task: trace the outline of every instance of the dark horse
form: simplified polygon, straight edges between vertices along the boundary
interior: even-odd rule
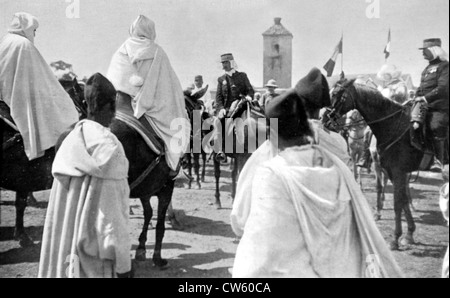
[[[207,137],[211,130],[204,130],[203,125],[204,121],[211,120],[210,115],[205,110],[204,104],[200,100],[208,90],[208,86],[207,86],[194,94],[190,94],[190,91],[184,91],[186,108],[191,124],[190,151],[183,156],[183,168],[188,169],[188,175],[192,177],[192,170],[193,168],[196,175],[196,188],[201,190],[201,183],[205,181],[206,172],[207,154],[204,150],[202,141]],[[186,186],[187,189],[191,189],[193,180],[189,180]],[[201,176],[200,173],[200,155],[203,161]]]
[[[52,165],[55,155],[55,148],[51,148],[46,151],[44,156],[33,160],[29,161],[25,153],[23,141],[20,133],[4,121],[0,120],[2,148],[0,158],[0,187],[9,190],[16,192],[15,206],[16,210],[16,218],[14,238],[19,241],[21,246],[26,247],[34,244],[32,240],[27,234],[24,227],[24,214],[27,206],[28,196],[33,192],[47,190],[52,187],[53,179],[51,172]],[[82,88],[77,84],[76,81],[61,81],[62,85],[74,101],[81,116],[85,112],[82,105],[84,97],[82,93]],[[0,114],[10,123],[14,123],[10,115],[10,109],[4,102],[0,101]]]
[[[402,242],[407,245],[414,243],[413,233],[415,232],[416,226],[411,211],[408,196],[409,173],[418,170],[425,153],[417,149],[411,145],[410,124],[410,108],[399,104],[383,97],[378,90],[365,86],[354,84],[354,80],[349,81],[344,79],[337,83],[332,93],[333,116],[338,117],[354,109],[358,110],[372,130],[378,141],[378,150],[380,157],[381,166],[385,169],[394,187],[395,236],[390,246],[394,250],[399,250],[399,240],[403,234],[402,229],[402,213],[404,212],[407,221],[408,231]],[[382,202],[379,198],[377,205],[378,212],[382,209]]]
[[[136,251],[136,260],[145,260],[148,228],[153,215],[153,211],[150,202],[151,196],[157,196],[159,200],[155,247],[153,257],[154,264],[162,269],[169,263],[161,257],[162,242],[165,232],[165,219],[167,210],[171,200],[174,188],[174,182],[172,178],[170,169],[167,164],[164,157],[157,154],[150,150],[142,137],[132,128],[120,120],[114,119],[110,129],[116,135],[123,145],[130,165],[129,172],[129,180],[132,198],[140,198],[144,211],[144,223],[142,232],[139,238],[139,245]],[[15,236],[23,246],[34,244],[25,231],[23,221],[24,212],[27,205],[27,197],[30,192],[46,190],[51,188],[53,180],[51,169],[55,154],[55,148],[48,149],[44,157],[29,162],[25,154],[21,137],[12,128],[6,127],[3,134],[3,151],[0,186],[9,190],[16,191],[16,223]],[[65,86],[66,91],[73,89],[74,93],[69,92],[81,115],[80,119],[86,118],[86,106],[83,93],[79,93],[80,87],[75,80],[71,86]],[[125,111],[131,109],[130,96],[118,92],[117,101],[117,111]],[[1,128],[5,127],[3,122]]]
[[[232,181],[231,197],[234,201],[239,175],[247,161],[251,156],[252,151],[256,150],[267,138],[268,133],[269,121],[260,108],[243,97],[234,111],[227,120],[235,122],[234,129],[228,130],[228,135],[223,134],[222,146],[226,156],[232,159],[232,171],[231,175]],[[220,166],[225,157],[218,154],[217,148],[215,145],[214,158],[214,167],[216,184],[215,201],[215,205],[218,210],[222,208],[220,198],[220,181],[221,171]]]

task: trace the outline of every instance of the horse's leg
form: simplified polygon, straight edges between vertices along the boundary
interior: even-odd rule
[[[24,216],[25,210],[27,206],[28,192],[16,192],[15,209],[16,207],[16,218],[15,235],[14,233],[15,240],[19,241],[19,244],[23,247],[28,247],[34,245],[32,240],[25,231],[24,224]]]
[[[162,259],[161,253],[162,247],[162,242],[164,237],[165,231],[165,219],[167,210],[172,199],[174,188],[174,181],[169,181],[166,185],[158,194],[158,213],[156,229],[156,237],[155,248],[153,256],[153,261],[154,265],[162,269],[166,268],[168,264],[168,260]]]
[[[148,229],[153,215],[153,210],[150,203],[150,197],[151,196],[143,198],[140,199],[143,207],[144,215],[144,223],[143,228],[141,234],[139,238],[139,245],[136,251],[136,254],[135,259],[138,261],[145,261],[146,259],[146,246]]]
[[[205,183],[206,182],[205,178],[206,174],[206,170],[207,156],[206,151],[205,153],[202,149],[202,158],[203,162],[202,167],[202,171],[201,182]]]
[[[239,170],[240,160],[239,162],[239,157],[235,157],[237,158],[234,158],[233,166],[231,175],[232,177],[232,188],[231,197],[233,201],[233,203],[236,195],[237,182]]]
[[[217,209],[221,209],[222,208],[220,198],[220,178],[221,174],[220,163],[221,162],[217,161],[216,156],[213,157],[214,163],[214,168],[216,184],[215,203],[215,205]]]
[[[402,228],[402,213],[406,207],[409,209],[408,200],[406,192],[407,181],[407,174],[403,172],[399,171],[395,171],[392,176],[392,180],[394,187],[394,201],[395,223],[395,238],[391,245],[392,250],[399,250],[399,244],[398,242],[401,237],[403,233]],[[413,230],[413,226],[409,226],[409,229]]]
[[[184,155],[188,170],[189,177],[192,177],[192,157],[190,153],[188,153]],[[192,187],[192,182],[190,178],[189,180],[185,186],[186,189],[191,189]]]
[[[375,220],[377,221],[381,220],[381,212],[384,208],[384,190],[383,179],[383,175],[382,171],[378,162],[377,161],[374,163],[375,173],[376,182],[377,196],[377,212],[375,215]]]
[[[406,188],[408,200],[410,208],[413,212],[417,212],[416,211],[413,200],[411,195],[410,186],[410,181],[412,174],[413,173],[409,173],[408,176],[407,184],[407,188]]]
[[[193,153],[194,161],[194,169],[197,179],[197,189],[201,189],[200,174],[200,154],[198,153]]]
[[[415,210],[412,204],[412,197],[411,197],[409,181],[411,175],[410,173],[407,177],[405,189],[407,200],[404,205],[404,209],[405,215],[407,221],[408,229],[407,235],[404,238],[402,242],[403,245],[411,245],[415,243],[413,235],[416,230],[416,225],[411,210]]]

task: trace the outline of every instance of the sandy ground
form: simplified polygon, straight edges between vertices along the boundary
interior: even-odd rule
[[[228,166],[224,166],[224,177],[221,181],[222,203],[223,209],[217,211],[211,203],[214,199],[213,166],[207,165],[207,180],[200,191],[176,188],[173,199],[174,208],[181,211],[181,221],[185,228],[181,231],[174,230],[170,223],[165,224],[167,228],[163,244],[163,257],[168,259],[170,267],[164,271],[154,268],[151,260],[154,244],[154,230],[149,231],[147,249],[148,260],[144,262],[134,262],[137,277],[218,278],[232,277],[230,273],[238,243],[230,227],[229,215],[231,211],[230,186],[231,181]],[[422,173],[418,181],[412,184],[412,192],[416,209],[414,216],[418,228],[415,236],[416,244],[408,247],[402,247],[401,251],[394,253],[396,259],[407,277],[416,278],[440,278],[443,258],[448,246],[449,232],[439,209],[438,190],[442,182],[436,174]],[[28,232],[36,242],[36,246],[29,248],[21,248],[13,238],[14,223],[15,219],[14,198],[11,192],[2,191],[0,202],[0,277],[37,277],[40,246],[49,191],[36,193],[39,204],[38,208],[29,207],[26,212],[25,223]],[[377,223],[387,242],[393,238],[394,224],[392,186],[387,187],[387,200],[381,221]],[[135,214],[131,218],[131,233],[134,240],[131,254],[134,259],[134,250],[138,244],[137,240],[143,223],[143,215],[139,200],[130,200]],[[366,173],[363,176],[364,191],[371,205],[375,207],[375,186],[373,176]],[[152,205],[156,207],[157,200],[152,198]],[[155,227],[155,217],[152,222]]]

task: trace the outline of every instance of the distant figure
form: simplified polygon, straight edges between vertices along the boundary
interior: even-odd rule
[[[277,84],[275,80],[269,80],[267,84],[265,86],[267,89],[266,93],[262,95],[262,97],[260,101],[260,106],[263,108],[274,98],[280,95],[274,91],[278,88]]]
[[[383,86],[380,86],[380,90],[383,96],[401,104],[408,100],[408,89],[406,84],[401,77],[402,73],[395,65],[385,64],[387,65],[383,65],[376,77],[383,82]]]
[[[442,167],[445,162],[445,142],[448,136],[449,122],[449,64],[447,55],[442,48],[442,39],[434,38],[425,40],[422,48],[424,59],[430,62],[423,72],[421,79],[421,83],[416,93],[416,102],[423,102],[427,104],[426,120],[433,135],[434,139],[434,144],[435,154]]]
[[[258,104],[261,108],[261,97],[262,97],[261,93],[257,92],[255,92],[254,97],[253,103],[254,101],[254,103],[258,103]]]
[[[96,74],[88,80],[85,93],[88,107],[88,118],[79,122],[62,143],[55,157],[52,172],[55,178],[50,196],[44,230],[39,268],[39,278],[96,278],[131,277],[131,271],[129,221],[129,209],[128,162],[121,144],[108,128],[115,114],[115,105],[116,91],[110,82],[100,74]]]
[[[376,225],[372,217],[370,208],[347,166],[338,157],[316,142],[302,98],[309,97],[314,103],[329,99],[328,90],[325,90],[325,78],[316,79],[315,71],[299,85],[269,102],[266,107],[267,117],[279,119],[278,138],[278,148],[273,148],[274,157],[266,159],[258,164],[248,162],[241,176],[248,175],[239,180],[238,195],[234,204],[231,219],[233,229],[237,235],[242,237],[238,247],[233,269],[233,278],[337,278],[402,277],[401,272]],[[275,146],[271,138],[268,146]]]
[[[213,108],[214,103],[211,97],[211,92],[210,94],[209,89],[205,94],[200,100],[203,104],[205,108],[205,110],[209,115],[213,115],[214,111],[214,106]],[[203,91],[203,89],[209,85],[205,85],[203,80],[203,76],[200,75],[196,75],[194,79],[194,88],[191,95],[193,95],[199,92]]]
[[[23,139],[25,152],[30,161],[43,156],[46,150],[54,147],[58,139],[70,126],[78,121],[78,113],[72,100],[55,77],[50,67],[34,45],[34,40],[39,23],[35,17],[27,13],[15,13],[7,34],[0,41],[0,101],[8,106],[11,115]]]
[[[107,77],[113,84],[117,90],[128,95],[132,98],[132,107],[134,111],[134,116],[138,119],[144,117],[164,142],[166,151],[165,157],[168,165],[173,171],[178,172],[181,158],[187,150],[189,143],[190,130],[176,131],[172,126],[178,127],[178,124],[190,124],[186,111],[183,90],[177,77],[164,50],[155,42],[156,36],[155,23],[141,14],[132,24],[129,31],[130,36],[114,55],[110,64]],[[171,145],[176,145],[173,149]]]

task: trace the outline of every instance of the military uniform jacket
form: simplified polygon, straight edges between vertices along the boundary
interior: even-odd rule
[[[441,61],[440,59],[436,59],[429,64],[422,74],[421,80],[421,84],[417,91],[417,96],[424,96],[428,102],[430,111],[440,111],[448,113],[449,111],[449,61]]]
[[[231,77],[226,74],[218,78],[218,84],[216,98],[216,110],[219,111],[223,109],[229,110],[232,104],[235,100],[239,99],[239,95],[249,96],[253,98],[254,94],[254,91],[246,74],[242,72],[238,72],[236,71]],[[236,92],[232,95],[231,86],[236,86]]]

